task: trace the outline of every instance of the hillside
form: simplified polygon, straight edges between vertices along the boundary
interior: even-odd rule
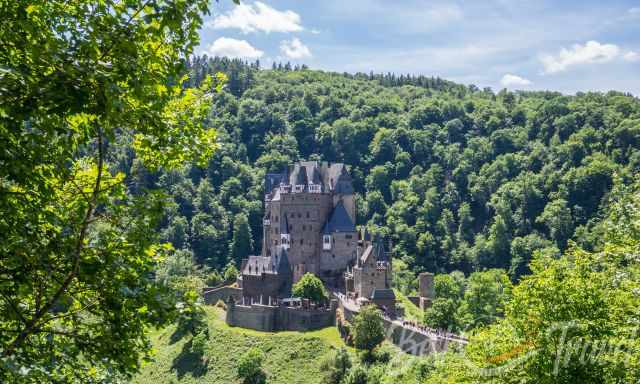
[[[151,337],[155,352],[154,361],[144,366],[140,374],[134,378],[133,383],[233,383],[236,379],[236,366],[238,357],[252,347],[259,347],[266,355],[264,366],[270,383],[320,383],[320,363],[322,358],[336,348],[344,345],[335,327],[306,333],[285,332],[274,334],[229,327],[223,321],[224,311],[214,307],[206,307],[210,337],[207,355],[209,359],[207,366],[202,365],[198,356],[189,351],[190,336],[186,336],[176,341],[171,339],[176,326],[170,326],[152,333]]]
[[[265,70],[237,60],[196,58],[190,64],[191,86],[198,85],[205,75],[220,70],[230,77],[225,90],[214,99],[207,125],[216,130],[219,147],[206,167],[189,166],[179,171],[150,173],[123,148],[115,164],[130,177],[133,192],[157,186],[170,195],[172,203],[166,208],[160,236],[194,257],[197,264],[221,268],[261,249],[263,176],[302,158],[346,162],[353,176],[358,205],[357,222],[392,239],[396,255],[407,266],[405,293],[416,287],[411,278],[419,271],[446,272],[457,270],[467,273],[488,268],[504,268],[514,281],[530,271],[527,265],[536,249],[558,256],[572,239],[590,250],[598,246],[598,237],[590,232],[606,204],[615,173],[625,182],[640,169],[640,100],[621,93],[581,93],[571,96],[553,92],[517,92],[484,90],[432,78],[390,75],[352,75],[291,68]]]

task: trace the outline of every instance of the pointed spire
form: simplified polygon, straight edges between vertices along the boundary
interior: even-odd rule
[[[280,233],[283,234],[289,234],[289,230],[288,221],[286,213],[284,213],[280,221]]]

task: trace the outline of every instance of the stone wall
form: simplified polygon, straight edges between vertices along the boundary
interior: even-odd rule
[[[422,297],[428,298],[432,300],[435,298],[434,281],[434,274],[428,272],[424,272],[419,274],[419,296]]]
[[[357,232],[342,232],[332,234],[331,239],[332,239],[331,250],[322,250],[320,260],[320,274],[327,274],[344,272],[348,266],[353,266],[356,261],[356,253],[358,242],[358,237]]]
[[[226,319],[227,324],[240,327],[269,332],[282,331],[305,331],[327,327],[335,324],[335,314],[336,304],[329,309],[305,309],[297,307],[273,306],[256,304],[250,305],[228,304],[227,308]]]
[[[214,289],[206,288],[203,289],[203,297],[205,304],[210,305],[214,305],[220,300],[226,302],[230,296],[236,300],[241,300],[242,296],[242,289],[234,287],[226,286],[221,286],[223,287],[213,288]]]
[[[247,298],[252,298],[256,301],[263,297],[263,301],[267,301],[268,297],[285,297],[290,294],[290,289],[284,276],[277,274],[264,274],[258,275],[242,275],[242,283],[243,295]]]

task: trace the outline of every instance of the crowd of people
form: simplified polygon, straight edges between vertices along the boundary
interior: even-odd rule
[[[402,320],[401,322],[403,327],[410,328],[416,331],[420,332],[424,334],[434,335],[438,337],[442,337],[446,338],[459,340],[464,341],[468,340],[456,334],[449,332],[445,330],[432,328],[414,321]]]

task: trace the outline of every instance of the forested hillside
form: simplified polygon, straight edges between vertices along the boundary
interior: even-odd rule
[[[175,247],[193,253],[197,262],[217,269],[259,250],[261,241],[262,177],[266,171],[279,171],[290,162],[302,159],[346,162],[353,176],[358,200],[358,222],[393,238],[396,255],[405,261],[412,272],[472,271],[495,267],[506,268],[513,280],[529,271],[527,264],[536,250],[558,255],[571,239],[590,249],[597,237],[589,231],[606,199],[616,173],[624,180],[640,169],[640,100],[622,93],[565,95],[551,92],[517,92],[481,90],[434,78],[365,74],[337,74],[279,65],[269,70],[259,70],[259,63],[246,64],[238,60],[194,58],[189,69],[191,85],[198,85],[205,75],[223,70],[229,78],[225,93],[215,96],[208,124],[217,130],[219,146],[206,168],[191,166],[179,171],[149,173],[125,150],[117,165],[131,176],[133,190],[160,186],[172,197],[161,229],[163,240],[173,243]]]

